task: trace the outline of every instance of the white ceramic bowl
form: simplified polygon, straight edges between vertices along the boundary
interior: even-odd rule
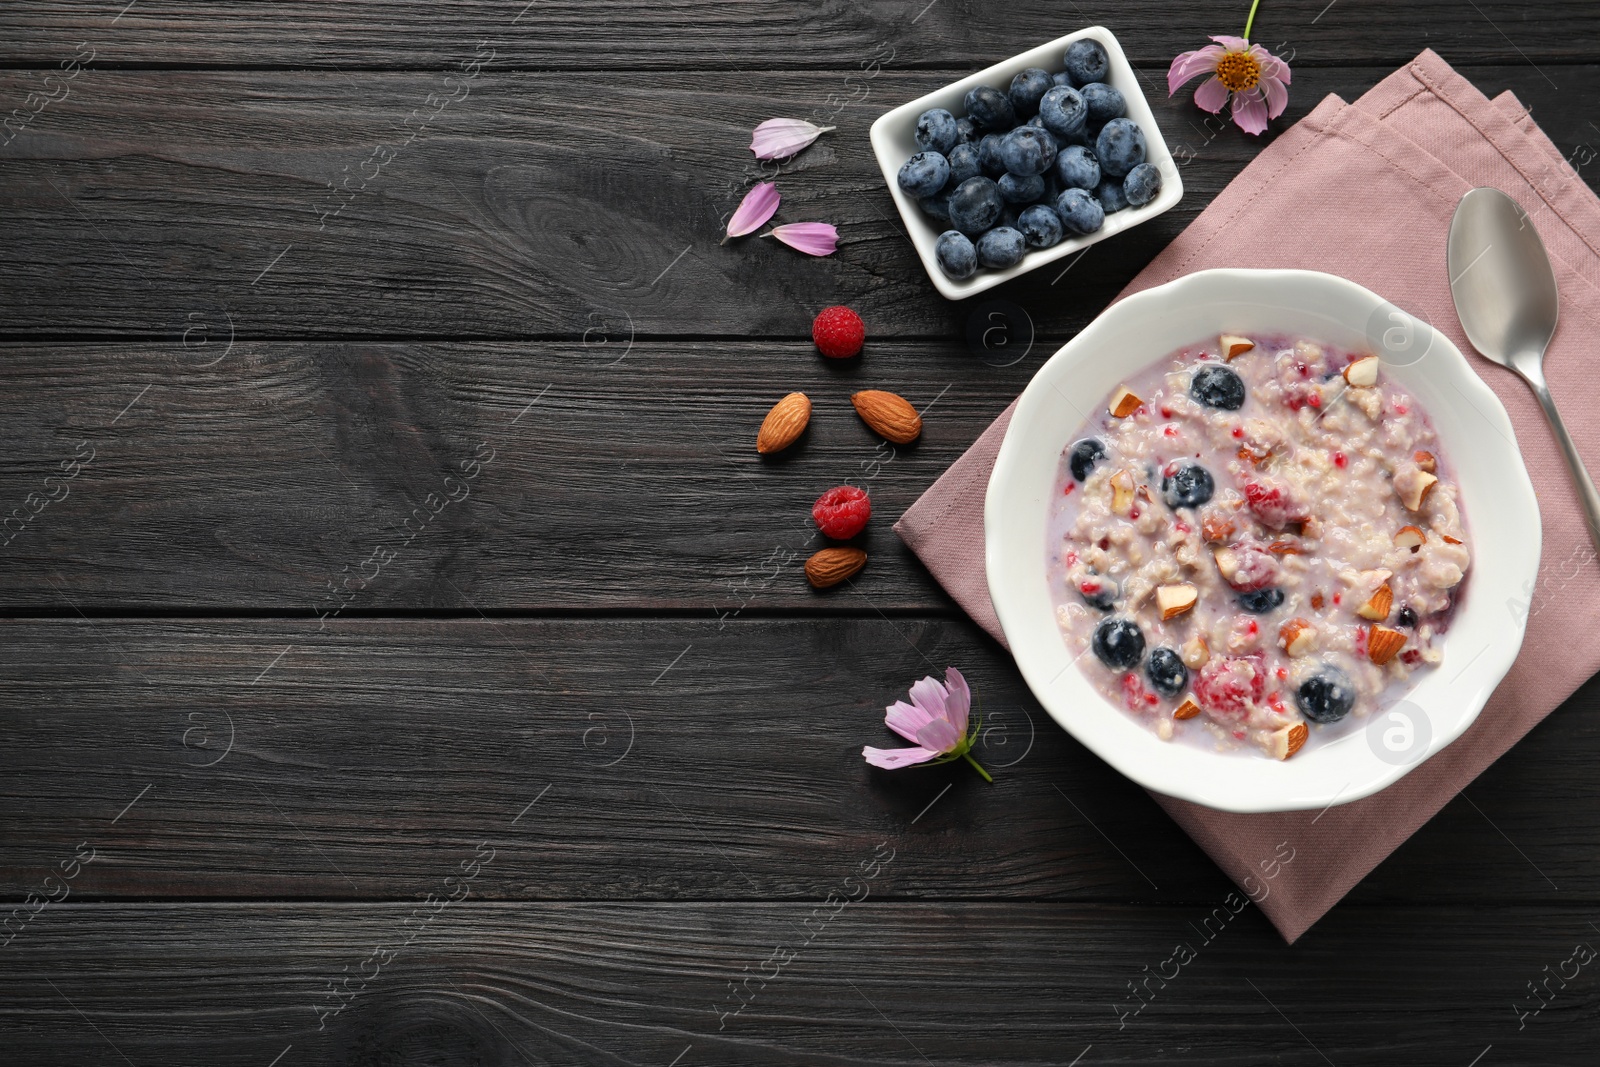
[[[871,126],[870,137],[873,150],[909,235],[935,287],[949,299],[963,299],[1072,254],[1167,211],[1180,201],[1184,192],[1181,177],[1135,74],[1114,36],[1106,28],[1094,25],[1016,56],[885,113]],[[1069,43],[1091,37],[1104,46],[1111,62],[1107,82],[1127,99],[1127,117],[1139,124],[1147,140],[1147,161],[1158,168],[1162,177],[1162,191],[1147,205],[1109,214],[1101,230],[1086,236],[1068,238],[1052,248],[1028,251],[1018,264],[1002,271],[983,268],[966,280],[951,279],[940,270],[935,255],[935,241],[948,227],[925,215],[914,200],[899,188],[897,173],[908,158],[920,150],[913,136],[918,117],[930,108],[943,108],[960,118],[964,113],[964,95],[975,86],[989,85],[1005,93],[1016,74],[1035,66],[1053,74],[1063,70],[1063,57]]]
[[[1542,530],[1537,504],[1505,409],[1448,338],[1349,280],[1313,271],[1209,270],[1128,297],[1113,305],[1045,363],[1022,394],[989,482],[984,515],[988,587],[1012,653],[1035,696],[1063,728],[1126,776],[1154,791],[1230,812],[1259,812],[1318,808],[1363,798],[1391,784],[1465,732],[1512,663],[1522,643],[1525,615],[1513,609],[1537,574]],[[1183,345],[1204,341],[1224,332],[1297,334],[1384,357],[1384,370],[1424,404],[1458,480],[1474,560],[1437,669],[1423,672],[1400,716],[1381,710],[1364,721],[1348,721],[1332,741],[1313,740],[1289,761],[1217,752],[1179,742],[1165,742],[1093,688],[1057,625],[1047,579],[1046,521],[1063,450],[1117,384]]]

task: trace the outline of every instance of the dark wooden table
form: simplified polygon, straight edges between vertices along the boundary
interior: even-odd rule
[[[1107,24],[1154,85],[1174,53],[1241,29],[1246,3],[1078,2],[475,0],[245,3],[45,0],[0,10],[0,111],[21,108],[0,154],[0,512],[16,515],[0,552],[3,890],[12,918],[0,956],[0,1060],[8,1064],[913,1064],[1591,1064],[1600,1034],[1600,968],[1557,983],[1544,1011],[1518,1019],[1580,941],[1600,945],[1600,688],[1590,683],[1290,948],[1251,907],[1206,943],[1194,928],[1233,888],[1146,796],[1048,723],[1002,651],[955,608],[888,528],[1032,375],[1261,149],[1262,139],[1206,129],[1187,98],[1151,97],[1168,139],[1192,150],[1179,209],[1094,250],[1057,285],[1047,270],[996,291],[1032,320],[1004,350],[968,344],[975,307],[938,298],[902,235],[864,137],[884,109],[1080,25]],[[1512,88],[1591,183],[1600,142],[1600,5],[1265,0],[1254,36],[1294,57],[1290,124],[1330,91],[1351,99],[1427,46],[1489,93]],[[953,663],[967,671],[998,729],[985,737],[996,785],[959,768],[869,773],[858,747],[884,741],[881,707],[916,676]],[[841,252],[817,261],[760,240],[718,247],[719,223],[752,177],[748,130],[770,116],[827,117],[840,127],[783,172],[788,218],[837,221]],[[872,562],[855,589],[815,595],[801,577],[813,497],[847,478],[873,493]],[[882,450],[844,399],[864,386],[894,389],[929,411],[919,445]],[[819,405],[809,442],[779,462],[759,462],[752,436],[768,404],[799,388]],[[858,368],[825,367],[808,342],[812,314],[841,301],[865,315],[872,347]],[[1185,939],[1204,947],[1126,1026],[1114,1008]]]

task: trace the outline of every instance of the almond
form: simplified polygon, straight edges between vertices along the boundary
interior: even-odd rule
[[[1375,625],[1370,628],[1368,639],[1368,657],[1374,663],[1380,665],[1386,664],[1406,643],[1406,637],[1403,632]]]
[[[1112,500],[1111,509],[1116,514],[1125,516],[1129,514],[1132,508],[1133,496],[1135,485],[1133,475],[1128,469],[1118,471],[1111,476],[1109,483],[1112,489]]]
[[[1225,541],[1235,532],[1235,524],[1233,520],[1214,509],[1210,509],[1202,517],[1201,530],[1204,540],[1209,543],[1220,543]]]
[[[1114,418],[1124,418],[1134,413],[1144,403],[1141,399],[1124,385],[1118,387],[1117,391],[1113,394],[1108,405],[1108,411]]]
[[[1275,541],[1268,545],[1268,551],[1274,554],[1283,555],[1305,555],[1305,550],[1295,542],[1281,539]]]
[[[1414,525],[1406,525],[1396,532],[1393,539],[1394,544],[1398,548],[1415,550],[1425,543],[1427,537],[1420,528]]]
[[[1463,544],[1464,542],[1454,537],[1447,535],[1441,535],[1442,540],[1446,543],[1457,545]]]
[[[1297,617],[1283,624],[1279,632],[1279,644],[1289,656],[1299,656],[1310,650],[1314,643],[1317,631],[1306,619]]]
[[[922,430],[922,420],[910,403],[896,394],[878,390],[866,390],[853,394],[851,400],[856,411],[871,429],[894,444],[908,444],[917,439]]]
[[[1288,728],[1286,752],[1282,758],[1286,759],[1292,756],[1302,748],[1308,736],[1309,730],[1305,723],[1298,723]]]
[[[1192,697],[1188,697],[1173,711],[1173,719],[1184,720],[1197,716],[1200,712],[1200,708]]]
[[[759,454],[772,454],[783,450],[795,443],[807,427],[812,408],[811,400],[803,393],[795,392],[787,395],[777,402],[766,415],[759,429],[756,448]]]
[[[806,561],[804,568],[807,579],[813,587],[821,589],[832,586],[853,576],[863,568],[867,560],[866,552],[850,547],[829,547],[817,551]]]
[[[1272,732],[1267,739],[1267,752],[1276,759],[1285,760],[1295,754],[1304,744],[1308,735],[1308,728],[1303,722],[1284,726]]]
[[[1320,610],[1325,602],[1323,595],[1319,592],[1312,595],[1310,599],[1310,605],[1315,610]]]
[[[1198,595],[1196,587],[1188,583],[1158,586],[1156,590],[1156,603],[1162,613],[1163,621],[1169,620],[1192,609],[1197,601]]]
[[[1197,669],[1204,666],[1209,661],[1209,653],[1208,644],[1205,637],[1197,634],[1184,643],[1181,649],[1181,656],[1184,664],[1192,669]]]
[[[1388,616],[1392,608],[1393,596],[1391,587],[1386,583],[1377,588],[1365,603],[1358,607],[1356,612],[1360,617],[1379,622],[1384,621]]]
[[[1421,450],[1414,452],[1413,459],[1418,468],[1427,473],[1437,473],[1437,463],[1436,458],[1430,451]]]
[[[1219,339],[1221,353],[1225,362],[1229,361],[1255,348],[1254,342],[1244,336],[1223,334]]]
[[[1410,511],[1418,511],[1428,493],[1438,480],[1435,475],[1421,470],[1403,470],[1395,474],[1394,481],[1395,488],[1403,505]]]
[[[1347,383],[1352,386],[1363,387],[1369,387],[1375,385],[1378,377],[1379,359],[1375,356],[1365,356],[1354,361],[1345,367],[1343,375]]]
[[[1238,571],[1240,564],[1238,556],[1231,548],[1218,548],[1213,551],[1213,556],[1219,572],[1224,579],[1231,582]]]

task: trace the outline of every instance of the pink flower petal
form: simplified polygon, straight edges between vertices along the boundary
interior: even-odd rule
[[[952,723],[944,719],[934,719],[919,731],[916,741],[919,746],[941,753],[949,752],[963,739],[964,733],[956,730]]]
[[[813,256],[825,256],[834,252],[837,246],[837,230],[833,225],[825,223],[792,223],[774,227],[766,236],[771,236],[797,250]]]
[[[916,743],[919,731],[933,720],[933,716],[923,709],[900,701],[886,708],[886,725],[908,741]]]
[[[920,747],[891,749],[883,749],[867,746],[863,748],[863,755],[869,764],[886,769],[894,769],[926,762],[940,756],[939,752]]]
[[[807,147],[822,133],[832,131],[835,127],[819,127],[805,120],[776,118],[764,121],[753,130],[750,148],[757,158],[765,160],[788,158]]]
[[[1233,96],[1232,117],[1235,123],[1244,131],[1258,136],[1266,130],[1268,121],[1268,109],[1260,89],[1252,89]]]
[[[1265,94],[1269,118],[1276,118],[1283,113],[1287,105],[1288,99],[1288,92],[1283,83],[1278,79],[1264,77],[1259,85]]]
[[[728,222],[727,238],[743,236],[757,229],[771,218],[779,208],[780,196],[773,182],[757,184],[748,192]]]
[[[1209,45],[1200,49],[1180,54],[1173,60],[1168,73],[1169,96],[1175,94],[1178,88],[1195,77],[1208,72],[1214,72],[1217,62],[1224,53],[1224,49],[1217,45]]]
[[[1202,109],[1214,113],[1219,113],[1228,101],[1229,93],[1226,87],[1219,78],[1213,76],[1198,87],[1195,93],[1194,100],[1195,104]]]
[[[930,718],[948,719],[946,698],[947,692],[946,687],[931,676],[926,676],[910,686],[910,696],[912,704],[926,712]]]
[[[1227,51],[1240,52],[1248,51],[1250,44],[1244,37],[1225,36],[1211,36],[1211,40],[1223,46]]]
[[[959,734],[964,736],[967,730],[971,701],[970,689],[961,673],[954,666],[946,670],[946,685],[948,692],[946,701],[947,709],[947,717]]]

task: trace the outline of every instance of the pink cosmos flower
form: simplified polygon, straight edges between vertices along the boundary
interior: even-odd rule
[[[797,250],[813,256],[825,256],[833,253],[837,246],[837,228],[830,224],[809,222],[777,225],[762,237],[772,237]]]
[[[862,753],[869,764],[886,769],[896,769],[932,761],[941,763],[960,758],[970,763],[987,782],[993,779],[969,754],[976,731],[967,733],[971,698],[970,690],[959,670],[950,667],[943,684],[928,676],[913,684],[909,692],[911,704],[899,700],[886,708],[886,725],[917,747],[888,749],[865,746]]]
[[[1232,98],[1232,119],[1244,131],[1258,135],[1265,131],[1269,120],[1277,117],[1286,109],[1291,73],[1287,63],[1243,37],[1213,36],[1214,44],[1176,56],[1168,72],[1169,96],[1195,77],[1208,73],[1212,75],[1197,88],[1194,99],[1198,107],[1217,114]]]

